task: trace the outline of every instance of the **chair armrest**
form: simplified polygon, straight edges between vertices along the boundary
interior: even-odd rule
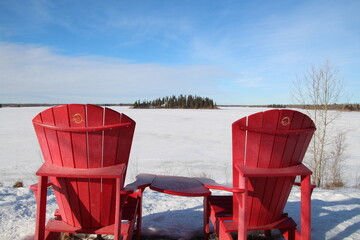
[[[33,192],[36,192],[38,189],[38,183],[30,185],[29,189],[30,188]],[[51,180],[48,180],[47,187],[49,187],[53,184],[49,181]]]
[[[86,169],[80,168],[71,168],[59,166],[49,163],[44,163],[37,172],[36,175],[41,176],[55,177],[74,178],[121,178],[125,171],[125,164],[120,164],[112,166],[100,168],[90,168]]]
[[[242,193],[246,191],[243,189],[234,187],[221,184],[218,183],[211,179],[207,178],[194,178],[203,184],[204,186],[205,187],[209,189],[220,190],[222,190],[235,193]]]
[[[136,176],[136,180],[133,182],[127,185],[122,189],[122,193],[130,193],[134,192],[139,189],[143,189],[142,190],[151,185],[151,184],[156,176],[157,175],[151,174],[140,174]]]
[[[305,165],[301,164],[289,167],[281,168],[264,168],[252,167],[244,166],[239,164],[235,164],[235,168],[239,171],[242,176],[247,177],[277,177],[296,176],[311,175],[312,173]]]
[[[293,185],[301,187],[301,183],[299,182],[294,182]],[[312,190],[316,188],[316,185],[315,184],[311,184],[310,187]]]

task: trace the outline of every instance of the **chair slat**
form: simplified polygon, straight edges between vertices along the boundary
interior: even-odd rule
[[[99,168],[103,166],[103,132],[89,132],[87,137],[87,141],[88,153],[88,160],[89,168]],[[98,193],[101,193],[101,179],[90,179],[89,182],[90,198],[91,214],[92,218],[91,224],[93,228],[101,227],[101,195]],[[104,115],[103,108],[91,105],[87,105],[86,120],[85,120],[88,127],[99,126],[104,126]]]
[[[116,190],[115,188],[116,184],[115,180],[109,179],[102,179],[102,189],[103,193],[101,197],[101,208],[103,209],[101,215],[101,224],[110,224],[112,219],[114,219],[115,215],[115,211],[111,208],[106,206],[114,206],[116,195],[115,197]],[[117,151],[119,135],[121,128],[111,129],[113,130],[104,131],[103,158],[103,167],[111,166],[116,165]],[[120,114],[109,109],[104,109],[104,125],[112,125],[121,123],[120,118],[122,118]]]
[[[77,192],[79,204],[79,210],[81,213],[81,225],[87,226],[91,226],[91,213],[90,206],[89,183],[89,179],[79,179],[76,181],[77,187]],[[74,161],[74,168],[88,168],[87,149],[87,133],[75,133],[71,133],[71,139],[73,147]],[[73,104],[68,106],[69,118],[69,122],[70,128],[86,127],[86,110],[85,105]]]
[[[81,220],[80,203],[78,197],[78,187],[75,178],[66,179],[60,178],[58,179],[60,186],[59,193],[63,195],[68,201],[64,202],[63,201],[63,205],[67,205],[71,210],[72,217],[68,221],[77,226],[80,225]],[[75,167],[73,152],[73,145],[72,141],[71,134],[67,132],[62,132],[56,131],[57,135],[61,158],[62,166],[71,168]],[[60,126],[69,127],[70,126],[68,107],[54,107],[53,110],[54,120],[55,126]]]

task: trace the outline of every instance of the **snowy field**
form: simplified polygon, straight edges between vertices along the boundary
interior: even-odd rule
[[[127,107],[113,107],[117,111],[125,113],[137,122],[127,178],[127,183],[131,182],[138,173],[148,173],[187,176],[206,176],[212,178],[221,183],[231,183],[231,123],[242,117],[267,109],[255,108],[242,108],[228,107],[217,110],[170,110],[166,109],[146,110],[131,109]],[[35,220],[35,198],[27,187],[36,181],[35,173],[43,161],[31,121],[34,116],[46,108],[38,107],[36,108],[0,108],[0,240],[11,239],[33,239]],[[202,234],[202,198],[191,198],[172,196],[147,190],[144,195],[143,210],[143,234],[149,236],[162,236],[177,239],[192,239]],[[349,188],[334,190],[315,189],[312,197],[313,211],[312,228],[313,239],[360,239],[360,190]],[[353,185],[360,168],[360,112],[345,112],[334,124],[334,132],[338,129],[348,130],[347,139],[348,148],[346,153],[348,158],[345,177],[349,186]],[[298,220],[299,199],[300,195],[298,189],[294,188],[286,207],[289,214]],[[50,218],[56,206],[54,197],[49,195],[48,217]],[[25,187],[16,189],[11,187],[18,180],[23,180]]]

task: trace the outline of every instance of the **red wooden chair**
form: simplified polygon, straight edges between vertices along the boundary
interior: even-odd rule
[[[125,115],[107,108],[90,105],[71,104],[52,107],[40,113],[32,120],[45,162],[37,172],[38,178],[38,184],[32,186],[37,200],[37,213],[35,239],[57,239],[60,233],[111,234],[117,240],[124,236],[124,239],[130,239],[137,223],[137,235],[139,239],[141,226],[141,199],[142,191],[124,191],[124,182],[135,126],[135,122]],[[47,188],[50,184],[53,189],[59,209],[55,212],[55,219],[49,220],[45,226]]]
[[[233,187],[229,189],[213,185],[213,188],[227,190],[234,193],[229,196],[211,196],[204,200],[205,218],[205,234],[209,234],[209,217],[213,224],[214,228],[220,239],[232,239],[231,233],[237,232],[238,239],[247,239],[247,232],[263,230],[266,236],[271,235],[271,229],[279,229],[286,239],[311,239],[311,195],[312,187],[310,183],[310,176],[312,172],[301,163],[313,134],[316,129],[312,120],[307,116],[299,112],[290,110],[271,110],[251,115],[233,123],[232,128],[233,154]],[[297,185],[301,186],[301,224],[299,231],[296,227],[296,223],[283,211],[292,187],[295,183],[295,176],[300,176],[301,181]]]

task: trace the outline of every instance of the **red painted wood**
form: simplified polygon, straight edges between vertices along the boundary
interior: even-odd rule
[[[78,195],[79,207],[81,222],[80,226],[91,226],[91,219],[90,200],[91,196],[89,194],[89,183],[88,179],[76,180],[77,186],[77,191]],[[79,168],[88,169],[88,163],[87,154],[88,150],[87,145],[87,137],[86,133],[80,133],[73,132],[71,135],[72,146],[73,152],[74,166],[77,170]],[[79,116],[86,117],[86,106],[78,104],[73,104],[68,106],[69,118],[70,128],[86,127],[86,121]]]
[[[239,239],[246,239],[246,232],[251,229],[261,229],[265,230],[264,226],[276,227],[272,224],[280,220],[291,219],[284,216],[283,211],[296,176],[306,176],[310,178],[311,172],[301,163],[316,127],[311,119],[302,113],[291,110],[272,110],[251,115],[234,122],[232,126],[233,154],[233,184],[235,188],[246,190],[244,194],[239,193],[233,194],[232,218],[230,223],[220,224],[215,223],[221,221],[221,217],[215,217],[213,212],[217,203],[208,201],[210,211],[209,215],[215,226],[219,226],[220,236],[228,236],[220,231],[228,231],[227,226],[233,224],[239,235]],[[310,227],[308,217],[310,213],[310,201],[311,187],[305,187],[310,189],[302,192],[302,207],[304,226],[302,237],[309,239]],[[294,227],[288,229],[283,226],[282,232],[289,238],[293,238],[295,234]],[[222,208],[224,203],[218,203],[218,208]]]
[[[238,204],[238,208],[237,209],[238,213],[236,214],[239,218],[234,221],[233,221],[238,227],[238,238],[241,239],[246,239],[247,237],[247,230],[249,226],[250,215],[249,202],[249,193],[250,192],[246,191],[242,194],[238,193],[234,193],[233,196],[233,203],[237,203]],[[244,189],[248,189],[249,183],[249,182],[248,178],[241,177],[239,180],[239,187]]]
[[[240,127],[240,130],[245,131],[247,131],[261,133],[273,135],[290,135],[294,134],[309,133],[314,132],[314,129],[312,128],[305,129],[287,130],[281,130],[277,129],[273,130],[258,128],[244,127]]]
[[[98,132],[106,130],[113,129],[121,128],[125,126],[129,126],[132,124],[128,123],[124,123],[114,124],[106,126],[103,126],[93,127],[90,129],[86,127],[76,127],[58,126],[54,126],[46,124],[39,123],[35,123],[35,125],[40,125],[38,126],[54,130],[61,132],[68,132],[72,133],[73,132],[77,133],[86,132]]]
[[[133,192],[138,189],[144,189],[152,184],[153,181],[156,176],[157,175],[151,174],[140,174],[136,176],[136,181],[127,185],[127,186],[122,190],[126,192],[126,191],[130,193]]]
[[[269,133],[273,129],[281,133],[281,135],[277,135],[265,133],[247,131],[247,151],[251,153],[246,155],[246,159],[245,166],[253,166],[256,159],[258,167],[280,167],[289,166],[293,163],[298,163],[299,156],[296,151],[298,149],[304,149],[302,142],[299,144],[298,140],[303,134],[313,133],[308,129],[314,126],[309,126],[305,127],[301,125],[305,115],[296,116],[294,121],[294,111],[286,110],[280,111],[276,110],[272,110],[263,113],[259,113],[248,117],[246,127],[266,129]],[[288,195],[291,189],[293,178],[283,179],[253,178],[250,181],[249,193],[250,199],[249,201],[250,215],[249,225],[262,225],[267,224],[266,220],[272,221],[280,216]],[[284,135],[286,131],[290,132],[289,136]],[[297,127],[305,128],[307,130],[303,131]],[[280,122],[283,120],[291,120],[288,122]],[[278,201],[273,201],[273,198],[278,198]],[[272,193],[279,192],[276,196]],[[253,191],[254,188],[258,191]]]
[[[295,147],[293,149],[289,165],[293,165],[297,164],[301,162],[304,156],[309,143],[313,134],[314,133],[304,133],[296,137],[292,135],[290,139],[294,142]],[[311,128],[315,129],[314,123],[305,115],[299,112],[294,112],[294,120],[291,125],[291,129],[304,128]],[[278,212],[283,210],[285,206],[293,184],[294,182],[294,178],[288,178],[286,182],[281,187],[287,191],[279,197],[278,204],[276,211]]]
[[[302,176],[301,187],[301,235],[303,239],[311,239],[311,190],[311,185],[310,176],[308,175],[306,176]]]
[[[116,190],[115,195],[116,193],[115,210],[115,215],[114,234],[114,240],[120,240],[121,234],[121,211],[120,207],[121,203],[121,196],[120,192],[122,184],[122,180],[121,178],[117,178],[116,181]]]
[[[38,199],[37,204],[37,215],[36,224],[35,235],[35,239],[42,240],[44,239],[45,235],[45,231],[46,211],[47,189],[47,181],[48,181],[47,177],[38,177],[38,184],[40,188],[41,189],[37,192],[37,196],[36,198]]]
[[[103,163],[103,132],[88,132],[87,135],[87,140],[88,152],[88,160],[89,168],[98,168],[102,167]],[[92,218],[91,219],[91,227],[96,228],[101,227],[101,208],[102,210],[101,201],[101,196],[97,193],[101,192],[101,179],[89,179],[90,197],[90,210]],[[89,127],[103,126],[104,122],[104,117],[103,108],[96,106],[91,105],[87,105],[86,125]]]
[[[203,184],[203,186],[209,189],[220,190],[231,192],[243,192],[246,191],[242,188],[236,188],[234,187],[221,184],[218,183],[211,179],[205,178],[194,178]]]
[[[45,239],[48,240],[58,240],[61,234],[60,232],[50,232],[46,231],[45,234]]]
[[[101,215],[101,223],[103,224],[107,223],[107,224],[111,223],[115,216],[113,209],[108,208],[107,206],[111,206],[116,196],[112,196],[116,193],[116,189],[113,187],[116,186],[116,181],[112,179],[102,179],[102,191],[110,194],[102,194],[101,199],[100,198],[102,208]],[[117,164],[116,159],[118,139],[119,132],[121,128],[115,129],[109,129],[108,131],[104,131],[103,138],[103,159],[102,166],[105,167],[112,166]],[[105,109],[104,114],[104,125],[122,124],[124,123],[120,123],[120,114],[109,109]],[[128,122],[124,124],[130,125],[130,123]],[[123,177],[125,174],[125,170],[122,175]]]
[[[194,197],[207,196],[211,195],[211,192],[200,182],[194,178],[183,177],[173,176],[169,176],[157,175],[154,179],[150,186],[150,189],[165,193],[174,195]]]
[[[209,204],[207,204],[209,200],[209,196],[205,196],[203,199],[203,233],[204,239],[209,239],[210,229],[210,224],[209,220],[210,212],[211,211],[210,208]]]
[[[57,132],[53,130],[45,128],[39,129],[35,128],[35,130],[40,132],[44,131],[43,139],[38,138],[41,148],[44,152],[45,148],[49,153],[49,155],[44,155],[45,162],[50,162],[54,164],[59,166],[63,166],[63,162],[61,156],[58,138]],[[74,224],[70,206],[69,205],[67,199],[67,185],[64,179],[50,178],[51,182],[54,184],[54,190],[55,196],[57,200],[61,214],[66,221],[70,224]],[[38,115],[42,122],[42,123],[50,125],[56,125],[55,120],[54,112],[53,108],[49,108]],[[46,140],[46,144],[42,145],[41,143]],[[36,121],[37,117],[35,117],[33,121],[34,122]]]
[[[114,224],[115,218],[114,211],[116,203],[117,193],[123,186],[135,126],[135,122],[128,117],[106,108],[90,105],[70,104],[72,105],[62,105],[47,109],[36,116],[33,120],[34,126],[44,158],[45,164],[38,170],[38,175],[50,177],[58,204],[62,221],[71,226],[83,229],[89,229],[100,228]],[[120,188],[116,188],[114,177],[122,180]]]
[[[117,178],[122,178],[122,174],[124,173],[126,167],[125,164],[121,164],[112,166],[97,168],[86,169],[80,168],[75,168],[63,167],[59,166],[49,163],[44,163],[36,173],[39,176],[54,176],[62,178],[108,178],[112,179]]]
[[[67,220],[71,225],[78,226],[82,224],[81,220],[80,203],[77,197],[73,197],[78,195],[78,190],[77,186],[76,179],[72,178],[57,178],[59,182],[61,188],[66,188],[66,191],[59,191],[63,194],[67,201],[62,204],[67,204],[71,210],[67,216],[68,216]],[[64,132],[55,130],[57,134],[58,142],[59,147],[62,166],[69,168],[74,168],[75,164],[73,154],[73,144],[71,140],[71,134],[68,132]],[[54,121],[56,126],[65,127],[69,127],[70,123],[70,118],[69,116],[68,107],[55,107],[53,109]]]
[[[248,177],[258,177],[256,178],[265,177],[270,178],[294,176],[305,175],[310,175],[312,172],[307,167],[302,164],[297,165],[289,167],[271,169],[269,172],[269,168],[264,168],[248,167],[238,164],[234,167],[240,172],[241,176]]]
[[[249,227],[249,230],[252,231],[266,230],[277,229],[291,229],[296,227],[297,226],[296,222],[293,219],[285,217],[279,220],[272,223],[271,224],[259,227],[255,226],[253,227]],[[234,222],[230,221],[224,221],[223,224],[225,227],[226,231],[230,232],[234,232],[237,231],[238,226]]]
[[[123,128],[120,129],[118,141],[117,153],[116,164],[120,164],[123,163],[127,165],[129,158],[131,150],[131,145],[134,134],[134,132],[136,124],[133,120],[126,115],[122,113],[120,120],[122,122],[129,122],[130,126]],[[125,181],[125,174],[123,180]]]
[[[52,231],[56,232],[56,231],[72,233],[76,233],[95,234],[100,234],[113,235],[114,231],[114,224],[107,226],[99,228],[92,229],[77,227],[71,226],[67,224],[62,221],[54,220],[49,220],[49,221],[46,226],[47,231]],[[122,235],[128,234],[129,229],[130,225],[127,223],[123,223],[121,228],[122,230]]]
[[[284,135],[277,135],[274,142],[271,163],[269,167],[273,169],[274,168],[284,167],[288,165],[283,165],[287,161],[283,161],[284,153],[292,145],[288,145],[289,141],[288,141],[292,136],[305,131],[308,131],[308,129],[299,129],[291,130],[290,126],[293,124],[291,123],[287,125],[282,123],[279,119],[293,119],[294,111],[280,111],[277,119],[275,128],[277,132],[288,133]],[[278,186],[282,186],[286,181],[288,181],[292,179],[279,178],[275,178],[269,179],[268,177],[266,185],[267,192],[266,196],[262,201],[263,203],[261,216],[258,222],[259,225],[263,225],[269,222],[275,221],[281,216],[282,212],[276,210],[278,207],[279,197],[283,195],[284,188]]]

